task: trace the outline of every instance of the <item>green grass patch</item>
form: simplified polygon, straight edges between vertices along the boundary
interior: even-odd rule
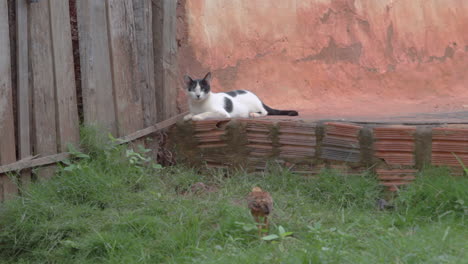
[[[226,176],[224,172],[213,171],[200,174],[190,169],[178,166],[162,169],[147,160],[143,149],[130,151],[90,131],[84,133],[82,146],[87,154],[76,152],[81,158],[67,161],[52,180],[33,184],[25,190],[23,195],[0,206],[0,261],[6,263],[466,263],[468,230],[465,223],[468,181],[465,177],[451,178],[446,170],[433,168],[422,172],[414,184],[398,193],[395,210],[381,211],[376,210],[376,200],[383,195],[373,174],[349,176],[336,171],[324,171],[317,177],[304,177],[276,167],[262,174],[250,174],[239,171]],[[244,198],[253,186],[259,186],[271,193],[275,201],[270,234],[277,234],[269,241],[259,239]],[[208,188],[200,191],[192,188],[196,182],[203,182]]]
[[[452,176],[448,168],[429,168],[420,173],[413,184],[409,186],[400,192],[396,200],[396,204],[399,212],[410,220],[415,222],[428,221],[437,221],[444,218],[464,219],[468,214],[468,177],[464,176]]]

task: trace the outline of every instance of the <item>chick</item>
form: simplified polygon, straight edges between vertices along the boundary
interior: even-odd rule
[[[273,208],[273,200],[270,194],[258,187],[254,187],[247,197],[248,205],[249,210],[250,209],[251,213],[255,220],[258,224],[257,226],[258,228],[259,236],[261,236],[261,231],[264,226],[268,231],[269,227],[269,222],[268,217],[271,212]],[[262,224],[259,217],[263,217],[263,224]]]

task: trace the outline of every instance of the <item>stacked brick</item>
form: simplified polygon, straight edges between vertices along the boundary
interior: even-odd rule
[[[397,191],[400,187],[408,184],[415,180],[418,171],[426,165],[449,166],[458,174],[462,173],[460,161],[468,165],[468,126],[454,128],[449,126],[437,127],[433,125],[385,125],[359,124],[340,122],[328,122],[324,123],[299,120],[250,119],[246,120],[213,120],[178,124],[171,137],[184,142],[178,145],[178,154],[193,165],[205,165],[217,168],[241,167],[252,170],[265,170],[270,161],[286,166],[293,172],[306,175],[315,175],[322,167],[350,167],[352,172],[373,168],[381,184],[391,191]]]

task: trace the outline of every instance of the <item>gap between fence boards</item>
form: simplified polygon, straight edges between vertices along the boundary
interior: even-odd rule
[[[0,174],[2,174],[14,171],[18,171],[24,169],[47,165],[59,162],[64,160],[70,157],[70,153],[66,152],[45,156],[46,157],[36,158],[39,155],[28,157],[19,161],[6,165],[0,167]],[[146,128],[142,129],[123,137],[117,139],[117,144],[124,144],[149,135],[156,132],[166,128],[174,124],[185,115],[189,112],[185,112]]]

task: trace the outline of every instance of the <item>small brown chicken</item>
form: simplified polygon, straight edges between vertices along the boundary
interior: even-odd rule
[[[255,220],[258,224],[257,226],[258,228],[259,236],[261,236],[262,226],[264,226],[268,231],[269,225],[268,217],[271,212],[273,208],[273,200],[270,194],[258,187],[254,187],[247,197],[248,203],[248,207],[251,211],[251,213]],[[261,224],[260,217],[263,217],[263,224]]]

